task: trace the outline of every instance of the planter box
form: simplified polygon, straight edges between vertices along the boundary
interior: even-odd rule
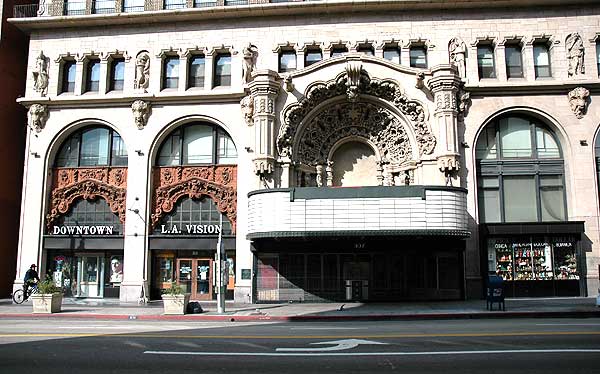
[[[163,302],[164,308],[164,315],[184,315],[191,296],[191,294],[187,293],[189,294],[170,296],[172,295],[162,295]]]
[[[62,293],[55,293],[53,294],[36,294],[29,296],[32,300],[33,309],[33,313],[44,313],[46,314],[60,312],[61,310],[62,300],[63,296]]]

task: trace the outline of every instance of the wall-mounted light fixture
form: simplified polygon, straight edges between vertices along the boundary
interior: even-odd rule
[[[463,141],[460,143],[463,148],[469,148],[469,144],[465,141]]]
[[[587,140],[582,139],[582,140],[579,141],[581,146],[588,146],[588,144]]]
[[[31,155],[35,158],[40,158],[40,155],[36,152],[30,152],[30,156]]]
[[[139,155],[137,156],[142,156],[145,154],[140,150],[135,150],[135,152]]]

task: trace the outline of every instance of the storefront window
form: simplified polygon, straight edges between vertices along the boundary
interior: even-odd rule
[[[576,239],[569,237],[525,237],[516,239],[500,238],[488,238],[488,268],[491,273],[501,276],[506,281],[513,281],[574,280],[579,280],[579,274],[577,262]]]
[[[105,236],[114,236],[123,234],[122,224],[117,214],[113,213],[108,204],[103,198],[96,198],[96,200],[90,200],[78,199],[67,213],[59,217],[56,224],[50,229],[49,234],[55,235],[72,236],[90,235]]]
[[[175,234],[190,235],[218,235],[221,229],[220,222],[220,216],[222,216],[222,235],[232,235],[232,228],[231,223],[226,215],[218,211],[217,207],[213,200],[207,197],[199,199],[194,199],[187,197],[183,197],[177,203],[171,213],[164,215],[160,223],[154,228],[154,235],[166,234],[171,235]]]

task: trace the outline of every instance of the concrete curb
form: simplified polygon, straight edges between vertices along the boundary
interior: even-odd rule
[[[513,312],[497,312],[493,311],[487,312],[441,313],[400,314],[342,315],[305,315],[283,316],[255,315],[203,315],[199,314],[177,315],[96,314],[84,313],[73,314],[65,313],[44,314],[22,313],[0,313],[0,319],[67,319],[90,320],[125,320],[158,321],[217,322],[304,322],[335,321],[374,321],[397,320],[437,320],[460,319],[487,319],[510,318],[600,318],[600,310],[596,311],[535,311]]]

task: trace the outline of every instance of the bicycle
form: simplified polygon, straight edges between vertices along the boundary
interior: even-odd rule
[[[13,300],[16,304],[21,304],[25,301],[28,300],[31,295],[39,293],[38,287],[37,284],[32,284],[28,289],[28,291],[26,297],[24,297],[24,293],[23,289],[19,289],[14,292],[12,296]]]

